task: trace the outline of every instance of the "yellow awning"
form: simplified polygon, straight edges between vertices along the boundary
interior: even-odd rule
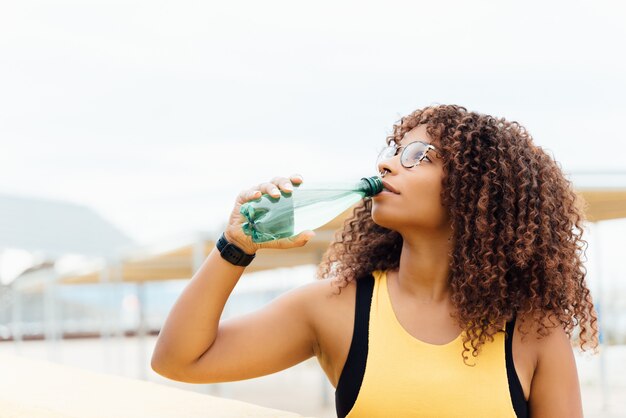
[[[179,248],[154,254],[126,259],[118,268],[122,270],[117,273],[114,266],[107,266],[107,276],[113,280],[117,277],[125,282],[138,282],[189,278],[193,275],[194,263],[194,250],[198,244],[190,243]],[[291,267],[308,264],[318,264],[333,238],[335,232],[342,227],[344,221],[352,212],[351,208],[315,232],[318,234],[304,247],[287,250],[261,250],[252,264],[245,271],[252,272],[283,267]],[[580,190],[576,192],[584,199],[580,201],[585,207],[586,214],[590,221],[598,221],[626,217],[626,190],[607,189],[607,190],[594,189],[592,190]],[[92,283],[99,283],[103,271],[94,271],[90,273],[64,276],[60,278],[60,282],[65,284]],[[206,257],[215,246],[215,241],[207,240],[202,243],[202,258]]]
[[[626,189],[582,189],[578,191],[579,196],[582,196],[586,205],[585,212],[588,220],[593,221],[609,220],[611,219],[626,218]]]

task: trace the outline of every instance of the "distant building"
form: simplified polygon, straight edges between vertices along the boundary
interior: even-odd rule
[[[118,256],[125,250],[132,247],[134,243],[132,239],[93,210],[88,207],[68,202],[32,197],[0,194],[0,266],[6,267],[16,262],[15,254],[29,253],[31,261],[21,265],[11,277],[0,277],[0,339],[6,338],[10,324],[14,316],[15,294],[9,289],[20,288],[19,316],[25,337],[29,332],[29,324],[41,323],[45,314],[45,298],[43,292],[44,285],[58,275],[59,261],[67,260],[68,255],[81,260],[106,260]],[[71,312],[73,317],[87,314],[84,305],[59,304],[61,311]]]

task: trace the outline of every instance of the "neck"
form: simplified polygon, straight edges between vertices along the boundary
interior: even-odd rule
[[[410,234],[403,235],[403,245],[400,260],[398,275],[398,286],[401,291],[411,295],[416,301],[426,304],[434,304],[449,303],[449,290],[448,277],[451,260],[448,254],[451,252],[450,230],[434,232],[414,231]]]

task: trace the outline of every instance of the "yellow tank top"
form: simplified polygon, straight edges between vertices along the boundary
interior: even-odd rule
[[[468,364],[475,364],[472,368],[464,363],[461,354],[463,350],[462,339],[464,332],[448,344],[436,345],[418,340],[407,332],[399,322],[393,311],[388,291],[386,272],[375,271],[369,322],[368,352],[364,374],[355,402],[347,417],[351,418],[364,417],[405,417],[454,418],[483,417],[516,418],[509,390],[505,360],[504,333],[496,333],[493,342],[486,342],[478,356],[474,357],[469,353]]]

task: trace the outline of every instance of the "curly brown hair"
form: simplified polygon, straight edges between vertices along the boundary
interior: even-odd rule
[[[584,352],[587,342],[595,349],[598,344],[598,323],[590,292],[585,283],[586,269],[583,264],[587,242],[582,239],[584,217],[583,210],[570,182],[563,174],[559,165],[540,147],[536,146],[528,132],[519,123],[474,112],[458,105],[437,105],[418,110],[400,119],[386,140],[387,144],[399,143],[407,132],[419,125],[426,124],[428,134],[439,143],[438,149],[443,161],[442,202],[451,219],[453,247],[448,281],[455,310],[453,316],[465,330],[462,356],[467,365],[470,342],[474,358],[479,354],[481,345],[502,329],[502,325],[516,316],[529,314],[542,337],[550,334],[548,329],[561,325],[571,340],[574,328],[578,326],[580,347]],[[374,271],[398,268],[403,241],[400,233],[374,224],[371,215],[371,199],[367,198],[357,205],[325,253],[316,274],[319,279],[332,277],[340,290],[349,283]]]

